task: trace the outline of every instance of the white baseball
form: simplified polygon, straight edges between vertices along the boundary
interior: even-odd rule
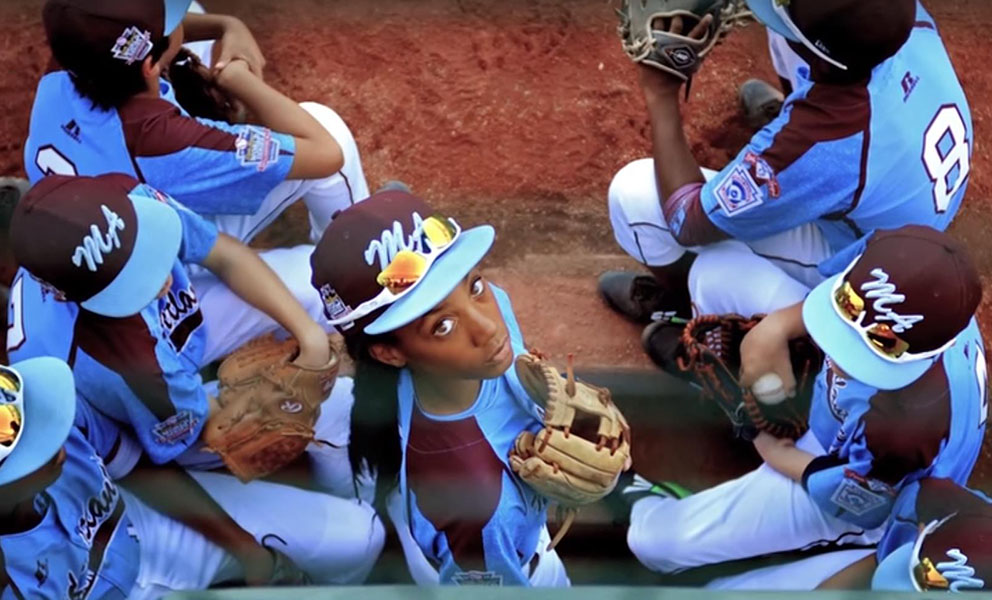
[[[786,393],[783,382],[777,374],[773,373],[767,373],[756,380],[751,389],[756,399],[765,404],[774,405],[781,403],[786,399]]]

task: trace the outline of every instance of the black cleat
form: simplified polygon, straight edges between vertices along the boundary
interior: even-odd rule
[[[749,79],[739,88],[739,100],[749,125],[755,130],[759,130],[776,118],[781,111],[784,99],[782,92],[763,80],[755,79]]]
[[[600,276],[598,284],[599,293],[611,308],[634,322],[647,323],[653,320],[663,320],[667,317],[675,317],[680,311],[678,306],[666,306],[666,296],[665,291],[653,276],[621,271],[607,271]]]

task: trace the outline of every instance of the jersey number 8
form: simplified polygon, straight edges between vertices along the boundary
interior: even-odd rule
[[[967,127],[959,109],[956,105],[951,104],[941,107],[924,134],[923,162],[930,178],[934,185],[934,199],[937,212],[942,213],[947,211],[954,197],[967,180],[970,170],[970,150]]]

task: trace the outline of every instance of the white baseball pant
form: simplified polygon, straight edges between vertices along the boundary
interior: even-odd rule
[[[415,583],[420,586],[440,586],[438,572],[426,557],[411,533],[404,501],[398,489],[394,489],[387,499],[387,513],[398,535],[409,571]],[[538,562],[529,576],[531,585],[535,587],[570,587],[571,583],[563,563],[555,550],[547,551],[547,547],[552,540],[546,526],[542,530],[537,544]]]
[[[735,313],[746,315],[770,312],[802,301],[811,289],[824,279],[815,267],[832,254],[829,245],[817,226],[811,223],[753,242],[729,240],[702,247],[684,248],[672,237],[662,211],[656,181],[653,159],[639,159],[623,167],[611,182],[608,195],[609,212],[616,242],[631,256],[648,267],[660,267],[674,263],[690,250],[698,254],[689,273],[690,296],[699,314],[714,314]],[[705,170],[708,179],[716,172]],[[740,285],[727,285],[738,281]]]
[[[263,481],[242,484],[234,476],[208,472],[190,473],[234,520],[260,542],[286,554],[318,584],[361,584],[372,569],[384,545],[384,528],[373,508],[361,500],[350,500]],[[133,599],[154,600],[174,591],[206,589],[213,585],[243,579],[242,569],[233,556],[192,529],[150,508],[134,496],[122,490],[134,534],[140,542],[140,564],[137,582],[129,597]]]
[[[695,567],[787,551],[800,550],[828,544],[869,546],[878,542],[885,526],[868,531],[823,512],[800,484],[765,465],[739,478],[681,499],[650,497],[637,501],[632,508],[627,538],[630,549],[642,564],[654,571],[672,573]],[[795,442],[797,447],[816,456],[826,454],[811,431]]]
[[[875,549],[851,549],[834,551],[805,558],[784,564],[766,567],[731,576],[715,579],[705,585],[705,589],[718,590],[755,591],[813,591],[828,579],[866,557],[875,553]]]

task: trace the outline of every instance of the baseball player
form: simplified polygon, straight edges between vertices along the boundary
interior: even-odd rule
[[[318,581],[360,583],[376,559],[384,534],[370,506],[267,482],[253,482],[244,487],[227,474],[203,473],[193,476],[234,517],[211,525],[225,541],[214,543],[179,521],[167,517],[129,489],[136,487],[140,446],[107,419],[76,398],[71,369],[59,359],[44,357],[0,367],[0,385],[5,438],[0,447],[4,460],[0,467],[0,510],[4,515],[0,534],[0,598],[158,598],[172,591],[203,589],[215,584],[297,582],[302,579],[297,564]],[[192,515],[187,496],[161,481],[151,502],[174,501]],[[272,502],[290,504],[313,519],[301,520],[291,511],[272,511]],[[356,542],[342,547],[341,539]]]
[[[759,555],[828,544],[873,544],[879,540],[901,489],[925,477],[947,478],[964,485],[978,457],[987,420],[986,361],[981,335],[973,315],[983,294],[977,271],[962,245],[932,228],[911,226],[874,234],[865,243],[830,262],[837,272],[815,288],[804,302],[771,314],[749,333],[741,347],[743,384],[750,385],[759,373],[778,372],[788,394],[794,385],[788,364],[788,340],[809,333],[829,358],[816,383],[809,417],[810,431],[795,442],[760,434],[753,442],[766,464],[743,477],[681,499],[661,496],[649,489],[630,489],[634,502],[627,542],[634,553],[650,569],[666,572]]]
[[[134,2],[51,0],[44,5],[43,20],[57,67],[41,79],[37,89],[25,151],[25,168],[32,183],[49,174],[94,176],[114,172],[126,173],[170,195],[195,212],[212,220],[221,231],[247,244],[291,204],[302,198],[310,213],[311,235],[315,241],[336,212],[369,195],[354,137],[339,116],[326,106],[310,103],[300,105],[274,90],[260,78],[264,61],[250,32],[238,19],[217,15],[186,15],[189,0],[142,0]],[[184,40],[215,38],[213,84],[245,106],[251,115],[250,123],[229,123],[190,117],[176,101],[174,87],[163,77]],[[231,350],[275,327],[271,319],[226,291],[216,278],[198,268],[193,272],[206,312],[216,311],[221,318],[209,334],[217,339],[209,346]],[[315,319],[321,315],[320,301],[309,285],[306,258],[313,248],[303,246],[264,252],[263,256]],[[208,362],[223,355],[207,355]]]
[[[616,175],[609,189],[609,211],[616,239],[622,248],[651,271],[651,275],[610,272],[600,278],[600,291],[611,306],[636,321],[690,317],[693,304],[700,314],[764,314],[799,302],[822,278],[816,265],[876,229],[917,223],[944,230],[959,209],[969,178],[974,137],[969,106],[931,16],[917,0],[747,0],[760,21],[789,40],[789,45],[810,67],[796,69],[797,87],[775,120],[757,133],[735,159],[719,172],[704,176],[692,155],[684,134],[679,109],[680,79],[647,65],[638,68],[652,123],[654,158],[631,162]],[[658,326],[646,328],[643,339],[650,355]],[[692,33],[705,31],[708,17]]]
[[[494,230],[488,225],[462,230],[454,220],[437,214],[426,203],[404,191],[381,192],[342,213],[326,231],[313,256],[314,284],[324,299],[328,320],[343,331],[350,352],[357,362],[351,455],[356,474],[367,469],[377,472],[379,501],[397,484],[389,512],[402,540],[413,578],[420,584],[459,584],[565,586],[570,583],[557,552],[547,550],[546,501],[514,474],[507,458],[519,433],[539,430],[542,422],[538,407],[526,393],[510,364],[525,349],[507,294],[483,278],[477,266],[493,244]]]
[[[199,310],[198,291],[186,272],[188,264],[200,264],[217,273],[235,292],[285,326],[301,344],[297,364],[316,368],[329,363],[329,349],[323,328],[314,323],[257,255],[172,199],[124,174],[89,177],[46,176],[19,204],[13,218],[12,240],[15,256],[25,268],[15,282],[9,311],[12,323],[8,337],[10,355],[18,360],[43,354],[71,358],[79,392],[101,412],[132,430],[151,462],[162,465],[175,459],[187,466],[206,470],[222,466],[217,455],[203,452],[199,440],[215,392],[204,385],[200,375],[212,322]],[[348,414],[351,402],[350,380],[342,380],[335,388],[316,426],[318,439],[329,443],[311,444],[308,453],[316,487],[344,496],[355,494],[347,458]],[[45,243],[38,243],[40,232],[46,232]]]

